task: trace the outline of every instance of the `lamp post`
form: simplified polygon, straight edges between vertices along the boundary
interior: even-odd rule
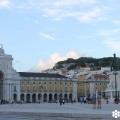
[[[114,56],[113,66],[115,78],[115,98],[117,101],[118,96],[117,98],[117,83],[116,79],[117,71],[116,73],[117,68],[116,61],[116,54],[113,54]]]

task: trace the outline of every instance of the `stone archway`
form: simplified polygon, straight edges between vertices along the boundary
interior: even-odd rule
[[[17,102],[17,94],[13,94],[13,98],[14,102]]]
[[[26,102],[29,103],[30,103],[30,94],[27,94],[26,97]]]
[[[47,102],[47,95],[46,92],[43,96],[43,102]]]
[[[52,101],[52,94],[50,92],[49,97],[49,101]]]
[[[72,94],[70,92],[69,96],[69,100],[73,101],[72,100]]]
[[[61,93],[59,96],[59,99],[63,99],[63,95]]]
[[[36,100],[36,95],[35,92],[32,96],[32,102],[34,102],[35,104]]]
[[[3,80],[4,78],[3,73],[4,72],[0,71],[0,99],[4,100],[3,99]]]
[[[21,94],[20,96],[20,100],[23,101],[24,101],[24,94]]]
[[[58,98],[57,94],[54,94],[54,100],[57,100]]]
[[[68,95],[66,94],[68,93],[64,94],[64,99],[68,100]]]
[[[39,93],[38,96],[38,100],[42,100],[42,94]]]

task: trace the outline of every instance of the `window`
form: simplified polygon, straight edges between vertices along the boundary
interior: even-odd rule
[[[60,86],[60,91],[62,91],[62,86]]]
[[[33,86],[33,91],[35,91],[35,86]]]
[[[52,86],[50,86],[50,91],[52,91]]]
[[[27,90],[29,91],[30,90],[30,86],[27,86]]]
[[[29,81],[28,80],[27,85],[29,85]]]
[[[21,90],[24,91],[24,86],[21,86]]]
[[[32,83],[35,84],[35,81]]]
[[[55,86],[55,91],[57,91],[57,86]]]
[[[70,91],[72,92],[72,87],[70,87]]]
[[[39,91],[42,91],[42,87],[40,85],[39,87]]]
[[[24,85],[24,84],[23,80],[21,84]]]

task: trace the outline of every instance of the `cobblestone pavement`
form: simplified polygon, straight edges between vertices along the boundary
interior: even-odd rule
[[[75,116],[75,115],[73,116],[69,114],[58,114],[60,113],[56,114],[57,113],[51,114],[45,114],[41,113],[43,114],[29,113],[1,113],[0,116],[0,120],[114,120],[115,118],[110,117],[112,116],[108,116],[102,115],[103,116],[99,115],[101,116],[97,115],[87,115],[83,114],[80,116]]]
[[[81,105],[80,103],[76,103],[72,104],[70,103],[60,106],[59,104],[51,103],[43,103],[39,104],[22,104],[4,105],[0,105],[0,120],[112,120],[116,119],[112,117],[112,111],[116,110],[120,111],[120,104],[116,104],[118,105],[112,103],[108,104],[104,104],[102,105],[102,109],[92,109],[92,105],[90,104]],[[120,118],[120,117],[118,118],[119,120]]]

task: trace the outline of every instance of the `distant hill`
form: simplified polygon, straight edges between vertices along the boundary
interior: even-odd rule
[[[97,70],[101,68],[102,67],[108,67],[108,66],[112,68],[110,69],[114,69],[115,68],[120,70],[120,58],[117,57],[116,60],[113,59],[115,58],[111,57],[98,58],[86,57],[82,57],[77,59],[70,58],[66,60],[57,62],[53,68],[56,69],[58,69],[66,67],[68,69],[66,70],[76,69],[78,67],[90,67],[92,71],[93,70],[97,69]],[[115,66],[114,62],[115,60],[116,62],[116,68]]]

